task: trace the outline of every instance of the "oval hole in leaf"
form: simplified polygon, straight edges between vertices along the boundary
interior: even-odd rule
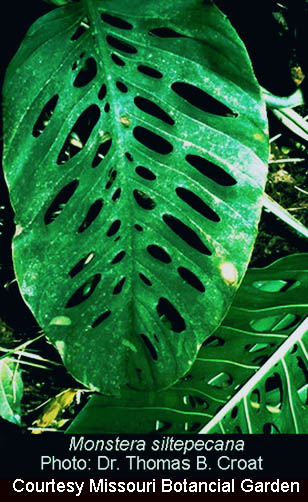
[[[100,89],[98,95],[99,100],[103,100],[105,97],[107,93],[107,88],[105,84],[103,84]]]
[[[186,325],[184,319],[178,311],[168,299],[161,297],[158,303],[156,308],[159,316],[162,320],[166,319],[170,323],[172,331],[179,333],[186,329]]]
[[[237,115],[228,107],[198,87],[188,83],[184,82],[174,82],[171,86],[172,90],[179,96],[195,107],[202,111],[220,116],[227,117],[236,117]]]
[[[211,221],[215,222],[219,222],[220,218],[215,211],[214,211],[199,197],[191,191],[182,187],[178,187],[176,190],[177,195],[192,208]]]
[[[98,121],[100,116],[100,108],[96,105],[90,105],[81,115],[76,122],[64,143],[57,160],[57,164],[62,164],[69,160],[73,157],[83,149],[86,143],[89,138],[94,127]],[[78,137],[78,146],[76,146],[76,142],[72,141],[73,137]]]
[[[269,358],[271,356],[256,356],[251,362],[257,366],[263,366]]]
[[[238,407],[236,406],[232,409],[231,413],[231,417],[233,420],[237,417],[238,413]]]
[[[108,35],[106,38],[108,44],[112,47],[128,54],[135,54],[137,53],[137,49],[133,46],[130,44],[111,35]]]
[[[72,279],[74,277],[84,269],[85,265],[87,265],[94,257],[95,256],[93,252],[92,252],[90,253],[89,253],[84,257],[70,270],[69,275]]]
[[[172,427],[172,424],[173,423],[164,421],[156,420],[155,427],[155,432],[165,432],[168,430]]]
[[[207,246],[204,245],[204,244],[194,230],[193,230],[181,221],[173,216],[167,214],[163,216],[163,221],[168,225],[171,230],[175,233],[191,247],[196,250],[203,254],[210,256],[212,253]]]
[[[123,83],[119,81],[117,81],[116,84],[117,88],[123,93],[127,93],[128,91],[128,90],[127,86]]]
[[[201,428],[202,424],[200,423],[185,423],[185,431],[190,432],[196,432]]]
[[[97,73],[97,65],[95,59],[92,57],[86,60],[84,68],[82,68],[76,77],[73,83],[74,87],[80,88],[85,86],[89,84],[95,77]]]
[[[111,56],[112,59],[115,64],[120,67],[125,66],[125,62],[118,56],[117,55],[112,53]]]
[[[108,174],[108,180],[105,187],[107,189],[111,188],[117,176],[117,171],[111,169]]]
[[[78,233],[80,233],[86,230],[98,216],[103,206],[103,201],[102,199],[98,199],[93,203],[88,211],[87,215],[78,229]]]
[[[109,310],[107,310],[96,319],[92,324],[92,328],[96,328],[98,326],[111,315],[111,311]]]
[[[142,166],[137,166],[136,169],[136,173],[141,177],[144,179],[151,181],[155,180],[156,178],[155,174],[153,174],[151,170]]]
[[[120,198],[121,194],[121,188],[118,188],[114,193],[112,197],[112,199],[114,202]]]
[[[236,180],[222,169],[222,168],[200,156],[188,154],[186,157],[187,162],[196,169],[202,174],[216,183],[221,186],[233,186],[237,184]]]
[[[256,281],[252,283],[253,287],[262,291],[274,293],[275,292],[284,292],[289,291],[296,288],[296,287],[300,286],[301,282],[294,280],[265,280],[261,281]]]
[[[307,405],[308,401],[308,371],[307,367],[302,358],[303,357],[297,357],[298,368],[299,367],[301,371],[301,375],[298,375],[299,378],[301,376],[296,383],[297,391],[297,393],[301,401],[304,405]]]
[[[252,364],[256,365],[261,367],[269,358],[271,356],[265,355],[259,355],[252,360]]]
[[[78,27],[74,33],[71,38],[71,41],[75,41],[79,39],[87,30],[89,28],[85,27],[88,26],[88,21],[85,17],[85,19],[83,19]]]
[[[126,281],[126,277],[123,277],[116,285],[113,290],[112,294],[115,295],[120,294],[122,290],[125,282]]]
[[[205,410],[209,408],[209,406],[208,402],[198,396],[194,396],[190,395],[186,397],[188,397],[188,401],[191,407],[195,409],[196,408],[201,408]]]
[[[184,267],[180,267],[177,269],[179,274],[184,281],[195,289],[201,292],[205,292],[205,287],[196,275],[188,269]]]
[[[115,220],[111,225],[108,230],[107,232],[107,236],[110,237],[116,234],[120,228],[121,224],[121,221],[119,220]]]
[[[264,434],[280,434],[280,432],[278,428],[275,424],[270,423],[266,423],[265,425],[264,423],[263,430]]]
[[[241,435],[243,434],[242,430],[240,426],[236,426],[234,429],[234,434],[241,434]]]
[[[187,374],[179,380],[182,382],[191,382],[193,380],[193,376],[191,374]]]
[[[252,283],[252,286],[256,289],[267,292],[271,292],[271,293],[275,292],[279,292],[287,283],[287,281],[281,280],[265,280],[263,281],[256,281]]]
[[[139,273],[139,276],[140,278],[144,283],[145,284],[148,286],[152,286],[152,282],[145,276],[143,275],[145,274]]]
[[[297,357],[298,364],[299,368],[301,368],[303,372],[306,381],[308,384],[308,369],[302,358],[303,357]]]
[[[34,137],[38,137],[45,129],[48,125],[56,107],[59,97],[58,93],[57,95],[53,96],[45,105],[42,110],[35,124],[34,125],[32,133]]]
[[[220,373],[210,379],[207,383],[212,386],[216,388],[223,389],[228,387],[232,385],[233,381],[233,379],[231,375],[225,372],[220,372]]]
[[[95,274],[92,278],[88,279],[75,293],[71,296],[66,305],[65,308],[71,308],[80,304],[91,296],[99,283],[101,278],[101,274]]]
[[[275,316],[269,316],[267,317],[254,320],[251,320],[249,323],[253,330],[257,332],[265,332],[271,330],[271,329],[279,319],[281,317],[277,315]]]
[[[149,197],[143,192],[142,192],[139,190],[134,190],[133,193],[135,199],[138,205],[144,209],[149,210],[150,210],[154,209],[156,205],[154,201],[154,200]]]
[[[122,251],[118,253],[114,258],[111,263],[113,265],[118,263],[123,260],[124,256],[125,258],[126,252],[124,251]]]
[[[280,413],[283,401],[283,388],[281,378],[278,373],[274,373],[274,374],[266,379],[265,384],[265,404],[268,411],[272,413]]]
[[[306,406],[308,405],[308,383],[302,386],[298,389],[297,390],[297,394],[302,404]]]
[[[137,68],[138,71],[144,74],[153,78],[159,79],[163,77],[163,74],[159,71],[158,70],[148,66],[144,65],[139,65]]]
[[[153,102],[147,99],[140,96],[138,96],[134,98],[134,102],[137,107],[144,112],[157,118],[170,125],[174,125],[174,121],[171,117],[170,115],[169,115],[156,104]]]
[[[112,145],[112,138],[109,138],[102,142],[99,147],[92,162],[92,168],[93,168],[97,167],[106,156],[108,153]]]
[[[162,27],[160,28],[155,28],[149,31],[149,34],[152,35],[156,36],[160,38],[176,38],[185,37],[185,35],[183,35],[170,28],[166,27]]]
[[[225,340],[223,338],[217,337],[212,335],[203,342],[202,346],[205,347],[215,347],[222,346],[225,344]]]
[[[250,345],[246,345],[244,349],[251,353],[258,352],[262,351],[271,347],[271,345],[266,343],[256,343],[258,344]]]
[[[156,259],[164,263],[169,263],[172,261],[170,255],[161,247],[157,245],[154,244],[152,245],[147,246],[147,250],[150,255]]]
[[[272,331],[274,332],[287,330],[293,328],[297,325],[301,318],[301,316],[299,315],[292,314],[288,313],[280,318],[279,322],[274,326],[272,327]]]
[[[106,23],[114,27],[126,30],[131,30],[133,27],[133,25],[125,20],[121,18],[120,18],[106,13],[102,13],[104,14],[101,14],[101,19]]]
[[[63,210],[65,206],[73,195],[77,188],[79,184],[79,180],[74,180],[68,184],[64,187],[61,190],[55,198],[47,210],[44,217],[44,221],[46,225],[50,224],[54,221],[56,217],[58,217]]]
[[[156,350],[154,346],[150,340],[146,335],[142,334],[140,336],[145,344],[145,345],[149,352],[152,358],[152,359],[156,361],[158,359],[158,355]]]
[[[133,134],[136,140],[149,149],[161,154],[165,155],[171,153],[174,147],[167,140],[147,129],[143,127],[138,126],[134,128]]]

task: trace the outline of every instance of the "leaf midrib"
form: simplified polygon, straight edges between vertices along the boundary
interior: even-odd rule
[[[85,9],[88,14],[90,22],[90,29],[95,30],[92,34],[98,61],[97,62],[99,68],[102,74],[105,75],[105,84],[107,89],[107,93],[110,97],[109,123],[112,123],[113,137],[113,141],[117,140],[117,150],[116,154],[119,162],[122,166],[125,150],[120,139],[123,134],[123,126],[120,122],[120,116],[117,116],[115,108],[112,104],[117,102],[115,87],[111,85],[105,70],[110,64],[109,58],[107,58],[109,48],[103,36],[98,36],[99,32],[98,28],[101,24],[100,15],[97,8],[93,4],[93,0],[83,0]],[[127,245],[131,252],[127,254],[130,262],[130,269],[127,274],[130,278],[129,298],[126,302],[126,308],[130,310],[131,318],[131,334],[135,333],[135,329],[137,321],[134,302],[135,294],[135,280],[136,275],[135,262],[133,255],[135,237],[133,225],[126,231],[127,240],[131,240]],[[134,216],[134,212],[129,195],[126,199],[126,206],[128,210],[129,216],[126,220],[133,222]]]

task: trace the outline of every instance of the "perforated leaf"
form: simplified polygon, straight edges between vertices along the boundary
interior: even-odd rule
[[[308,316],[305,321],[295,330],[290,337],[259,371],[250,380],[206,427],[202,432],[245,433],[257,433],[276,434],[283,433],[308,434]]]
[[[200,0],[154,1],[87,1],[58,8],[35,23],[9,67],[4,88],[5,170],[17,223],[14,245],[14,260],[17,277],[23,296],[74,376],[88,386],[114,395],[123,384],[140,389],[158,389],[171,385],[191,368],[200,345],[222,321],[245,271],[255,237],[265,179],[268,148],[265,112],[247,54],[231,25],[215,6]]]
[[[94,395],[67,430],[71,433],[136,432],[186,433],[190,432],[267,433],[281,432],[286,433],[308,433],[308,364],[307,357],[308,313],[308,253],[286,257],[263,269],[249,269],[230,310],[221,327],[203,344],[196,361],[187,375],[170,389],[155,393],[136,392],[132,390],[123,391],[121,399]]]
[[[15,424],[20,425],[21,423],[21,410],[20,406],[24,388],[20,370],[17,362],[7,357],[0,359],[0,416],[6,420]]]
[[[279,260],[262,272],[252,271],[247,282],[240,288],[236,297],[236,309],[240,315],[240,306],[246,300],[247,309],[260,309],[261,316],[252,316],[250,324],[254,331],[260,329],[265,336],[262,343],[267,342],[267,347],[262,348],[259,343],[248,349],[261,357],[263,364],[259,370],[208,425],[204,431],[208,432],[243,433],[265,433],[269,434],[286,433],[308,433],[308,266],[308,255],[303,253]],[[269,333],[276,335],[280,333],[288,334],[288,338],[270,356],[272,349],[268,351]],[[251,295],[247,296],[252,289],[259,292],[253,300]],[[266,302],[267,308],[263,309]]]

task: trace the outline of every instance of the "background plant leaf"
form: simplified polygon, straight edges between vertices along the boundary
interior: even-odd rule
[[[194,0],[177,0],[176,4],[158,0],[136,1],[87,1],[55,9],[34,24],[8,69],[4,87],[4,166],[17,223],[13,252],[16,275],[24,298],[52,342],[58,349],[68,370],[88,387],[115,395],[124,383],[139,389],[158,389],[168,387],[186,373],[193,363],[201,344],[221,322],[246,269],[257,230],[267,166],[268,146],[265,110],[246,50],[225,16],[212,4]]]
[[[238,291],[233,304],[221,327],[203,344],[196,361],[187,375],[173,387],[161,392],[139,393],[129,389],[123,390],[121,398],[110,398],[95,394],[69,427],[68,433],[136,432],[145,433],[155,432],[182,433],[203,431],[237,433],[242,432],[279,433],[308,432],[307,397],[308,381],[307,342],[308,288],[308,254],[303,253],[289,256],[278,260],[268,267],[261,269],[249,269]],[[222,416],[222,427],[217,422],[217,417],[233,399],[235,403]],[[276,360],[263,373],[262,369],[276,354]],[[243,395],[243,386],[246,382],[250,391]],[[250,383],[261,371],[259,382]]]
[[[21,425],[21,409],[20,405],[23,394],[23,383],[19,367],[18,362],[12,359],[6,357],[0,359],[0,416],[5,419],[17,425]]]
[[[48,401],[39,417],[32,424],[37,426],[37,429],[34,429],[33,433],[40,433],[44,428],[52,426],[56,428],[62,425],[62,423],[66,421],[60,418],[64,410],[70,406],[76,397],[77,390],[70,388],[64,390]]]
[[[215,418],[211,420],[201,432],[246,433],[262,433],[271,434],[288,433],[303,434],[308,432],[308,416],[307,412],[308,398],[308,316],[268,361],[247,383],[219,413]]]

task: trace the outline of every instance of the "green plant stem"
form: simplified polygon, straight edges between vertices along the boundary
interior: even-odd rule
[[[28,352],[21,351],[17,350],[15,350],[14,353],[14,355],[16,355],[38,360],[42,362],[46,362],[53,365],[58,366],[62,366],[61,364],[47,359],[43,358],[40,356],[39,355]],[[11,350],[0,347],[0,352],[5,352],[6,354],[10,354]]]
[[[277,96],[271,93],[264,88],[261,88],[263,96],[267,106],[271,108],[278,109],[287,108],[291,108],[305,104],[304,103],[304,98],[301,89],[297,89],[294,93],[289,96],[285,97]]]
[[[290,130],[294,133],[299,136],[306,141],[308,141],[308,122],[300,115],[291,108],[286,108],[284,109],[272,109],[272,113]]]
[[[304,98],[301,89],[297,89],[292,95],[286,97],[276,96],[265,89],[261,87],[264,100],[268,108],[270,108],[272,112],[286,127],[306,141],[308,141],[308,123],[302,116],[292,109],[293,108],[305,104]]]
[[[46,370],[51,371],[52,369],[42,365],[26,361],[24,361],[20,359],[18,359],[18,365],[25,365],[42,369]],[[16,359],[12,359],[8,358],[12,361],[16,361]]]
[[[289,212],[276,202],[268,195],[264,193],[263,198],[263,206],[265,210],[271,212],[294,229],[298,233],[308,239],[308,228],[306,227],[291,215]]]
[[[23,350],[29,345],[40,339],[45,336],[45,332],[37,337],[22,344],[15,348],[10,350],[5,354],[2,356],[0,356],[0,360],[5,358],[19,351]]]

